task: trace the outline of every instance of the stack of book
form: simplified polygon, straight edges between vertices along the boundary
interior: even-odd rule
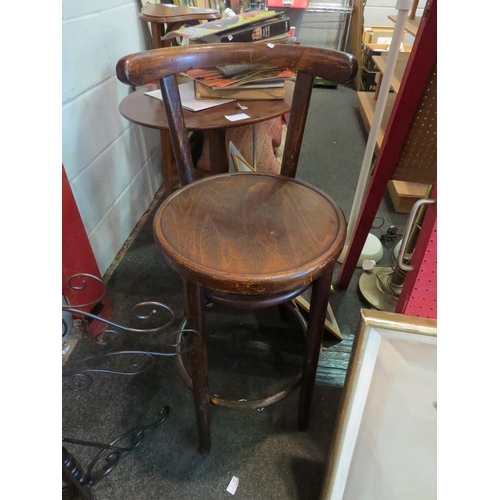
[[[295,74],[285,68],[265,68],[254,66],[239,66],[213,68],[209,70],[191,70],[185,75],[193,79],[195,96],[199,99],[207,99],[220,98],[248,100],[273,99],[283,99],[285,95],[285,81],[295,78]],[[188,40],[190,44],[218,43],[222,44],[241,43],[289,43],[294,41],[289,35],[290,27],[290,19],[281,12],[254,10],[235,16],[223,18],[170,32],[163,39],[178,37],[183,37]]]
[[[173,38],[182,37],[188,40],[190,44],[209,43],[261,42],[284,43],[289,42],[290,20],[283,12],[254,10],[233,16],[227,17],[193,26],[186,26],[165,35],[162,40]]]
[[[295,73],[285,68],[269,68],[263,69],[256,66],[246,66],[236,65],[202,70],[190,70],[184,74],[193,79],[195,97],[199,99],[216,98],[250,100],[275,99],[285,99],[285,81],[295,78]]]

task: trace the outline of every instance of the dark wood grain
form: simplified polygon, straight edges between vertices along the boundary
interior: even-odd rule
[[[297,45],[277,44],[271,48],[266,44],[244,43],[233,43],[230,50],[221,50],[220,44],[211,44],[164,48],[129,55],[121,58],[117,65],[116,70],[118,79],[124,83],[136,86],[144,85],[153,81],[157,81],[167,76],[178,74],[196,68],[203,68],[236,64],[254,64],[270,67],[286,67],[293,71],[299,71],[328,80],[334,84],[343,84],[351,80],[357,72],[357,61],[352,55],[337,51]]]
[[[237,173],[209,177],[176,191],[158,210],[154,224],[155,237],[161,251],[174,268],[185,276],[199,281],[205,286],[222,291],[245,294],[274,293],[291,289],[310,282],[324,271],[324,267],[338,256],[344,244],[346,226],[344,216],[335,202],[317,189],[298,181],[271,174]]]
[[[302,293],[309,287],[309,283],[288,291],[277,293],[268,293],[264,295],[242,295],[218,291],[211,289],[206,289],[206,296],[209,301],[242,309],[251,309],[281,305],[285,302],[289,301]],[[280,316],[282,312],[280,309]]]
[[[299,411],[298,421],[300,430],[304,431],[308,429],[310,412],[318,362],[319,357],[330,288],[332,279],[333,264],[313,283],[311,301],[311,306],[308,319],[308,324],[306,338],[306,353],[304,357],[303,368],[303,377],[300,390]]]
[[[165,7],[164,5],[160,4],[149,3],[144,6],[138,16],[142,20],[150,22],[172,23],[182,21],[213,20],[221,17],[220,13],[213,9],[193,8],[185,6]]]
[[[287,81],[285,100],[261,101],[250,101],[246,103],[250,118],[234,122],[232,122],[224,116],[242,112],[235,102],[197,112],[182,109],[182,114],[186,131],[201,130],[206,132],[210,137],[209,142],[211,154],[210,166],[212,174],[228,171],[228,157],[225,144],[225,130],[229,128],[253,124],[284,115],[289,112],[293,95],[294,84]],[[173,158],[173,152],[170,136],[163,133],[169,134],[169,126],[166,111],[163,102],[144,94],[145,91],[153,90],[157,87],[149,86],[130,94],[122,100],[119,106],[119,112],[131,122],[151,128],[160,130],[162,141],[163,167],[164,177],[167,195],[172,192],[178,176],[172,174],[170,158]]]
[[[182,165],[182,168],[178,168],[181,185],[185,185],[194,181],[196,178],[193,165],[189,140],[185,128],[178,86],[175,75],[163,78],[162,81],[161,90],[166,111],[172,142],[172,147],[175,159],[178,166]]]
[[[210,171],[212,175],[228,172],[229,168],[229,161],[226,148],[225,129],[213,129],[205,131],[207,136],[209,145]]]
[[[165,33],[164,22],[151,22],[151,48],[154,49],[163,48],[163,43],[161,39]]]
[[[175,161],[171,140],[169,132],[165,130],[160,130],[160,137],[162,156],[162,168],[165,188],[165,192],[167,196],[171,194],[179,183],[179,178]]]
[[[309,107],[310,99],[314,81],[314,76],[301,72],[297,74],[297,86],[300,90],[294,98],[294,105],[289,117],[288,127],[293,133],[287,134],[286,139],[282,162],[281,174],[295,178],[298,163],[303,135]]]
[[[208,371],[207,348],[207,341],[205,329],[204,304],[203,291],[198,283],[190,280],[185,280],[185,287],[186,313],[187,324],[187,328],[195,330],[199,333],[199,337],[193,333],[189,335],[191,343],[195,346],[190,352],[192,371],[191,376],[199,438],[199,446],[198,450],[201,454],[205,454],[209,453],[211,445],[209,403],[210,405],[210,396],[208,386]]]
[[[181,110],[187,131],[199,130],[224,129],[257,123],[283,115],[290,111],[293,94],[293,84],[287,86],[290,91],[286,95],[284,100],[248,101],[244,103],[249,109],[245,111],[251,118],[243,120],[232,122],[225,118],[225,116],[242,112],[235,101],[212,108],[197,112],[193,112],[185,109]],[[130,121],[146,127],[157,129],[169,129],[165,108],[162,101],[145,95],[142,88],[130,94],[121,101],[119,107],[120,114]],[[153,89],[148,87],[145,91],[149,91]]]

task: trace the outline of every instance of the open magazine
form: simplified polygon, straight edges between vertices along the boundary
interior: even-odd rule
[[[168,33],[161,39],[164,40],[179,37],[185,37],[189,39],[198,39],[209,35],[213,35],[235,29],[235,28],[273,18],[280,16],[283,12],[256,10],[237,15],[208,22],[193,26],[186,26],[174,31]]]

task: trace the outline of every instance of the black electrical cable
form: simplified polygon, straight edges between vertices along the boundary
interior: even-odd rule
[[[375,217],[375,219],[382,219],[382,223],[378,226],[376,226],[372,225],[372,229],[380,229],[385,223],[385,219],[382,217]]]

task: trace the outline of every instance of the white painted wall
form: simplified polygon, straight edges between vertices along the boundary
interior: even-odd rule
[[[137,18],[141,3],[133,0],[63,0],[62,39],[62,159],[80,212],[101,273],[105,272],[141,217],[149,206],[162,181],[160,140],[158,131],[132,124],[120,115],[118,109],[119,103],[132,89],[117,80],[115,72],[116,63],[122,56],[149,48],[149,33],[146,25]]]

